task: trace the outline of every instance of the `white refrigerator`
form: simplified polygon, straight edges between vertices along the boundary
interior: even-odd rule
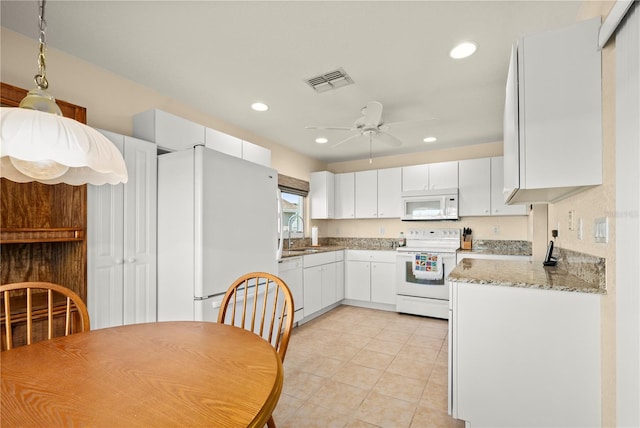
[[[158,321],[190,320],[205,321],[216,321],[220,302],[229,286],[239,277],[248,272],[259,271],[277,274],[277,254],[279,214],[279,200],[276,170],[200,146],[158,156],[158,288],[157,299]]]

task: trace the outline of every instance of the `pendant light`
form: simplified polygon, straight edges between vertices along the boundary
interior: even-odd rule
[[[46,184],[66,183],[71,185],[92,184],[96,185],[126,183],[129,178],[122,155],[112,142],[96,130],[77,121],[63,116],[55,100],[47,91],[45,52],[46,48],[45,33],[46,26],[45,15],[45,0],[41,0],[39,7],[39,40],[38,73],[34,78],[37,87],[29,92],[17,107],[2,107],[0,114],[0,176],[19,183],[31,182],[35,181]]]

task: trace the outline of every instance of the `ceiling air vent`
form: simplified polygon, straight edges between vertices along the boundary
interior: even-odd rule
[[[354,83],[350,76],[341,68],[305,80],[307,84],[311,86],[315,91],[319,93],[349,85]]]

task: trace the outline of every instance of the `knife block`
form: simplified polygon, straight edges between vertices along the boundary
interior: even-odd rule
[[[471,236],[467,236],[466,239],[468,240],[463,240],[461,244],[461,248],[464,250],[471,250],[472,248],[472,241]]]

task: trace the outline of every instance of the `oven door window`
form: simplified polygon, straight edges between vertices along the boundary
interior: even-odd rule
[[[443,260],[442,273],[441,278],[433,280],[427,279],[422,279],[416,278],[413,272],[412,265],[413,261],[405,261],[405,281],[408,283],[424,285],[445,285],[445,278],[446,266]]]

